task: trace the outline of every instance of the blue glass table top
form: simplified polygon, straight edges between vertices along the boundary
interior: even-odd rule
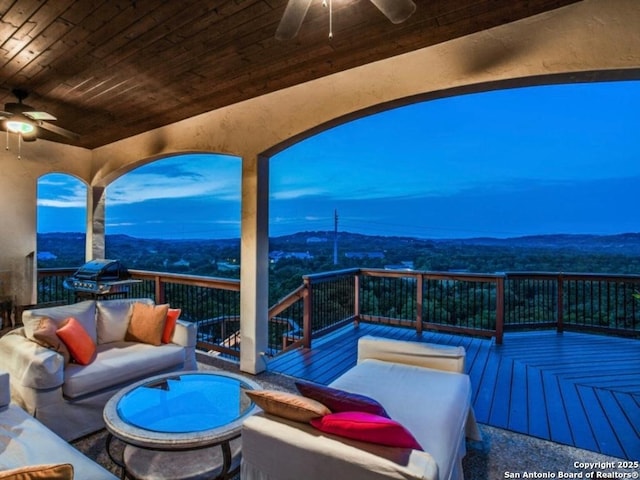
[[[235,422],[256,408],[244,391],[255,387],[237,377],[225,375],[206,374],[194,372],[167,375],[162,378],[144,382],[127,392],[117,401],[116,408],[118,417],[127,424],[152,432],[175,434],[201,432],[224,426]]]

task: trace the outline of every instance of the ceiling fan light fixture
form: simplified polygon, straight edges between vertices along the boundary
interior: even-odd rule
[[[17,114],[15,117],[5,122],[6,128],[13,133],[17,133],[25,135],[34,132],[35,128],[32,122],[29,122],[28,120],[20,118],[14,118],[19,116]]]

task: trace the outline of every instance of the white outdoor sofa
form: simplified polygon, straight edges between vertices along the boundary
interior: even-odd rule
[[[25,311],[22,318],[24,327],[12,331],[0,339],[0,368],[10,373],[12,400],[64,439],[70,441],[104,428],[103,409],[110,397],[124,386],[154,375],[176,371],[197,369],[195,354],[197,328],[195,324],[178,320],[170,343],[157,346],[139,342],[125,341],[125,335],[128,327],[130,307],[135,302],[154,304],[150,299],[116,299],[112,300],[89,300],[73,304]],[[70,317],[77,318],[97,346],[95,359],[89,364],[65,363],[61,354],[34,341],[33,330],[41,317],[47,317],[59,323]]]
[[[465,350],[461,347],[445,347],[421,343],[390,340],[363,336],[358,343],[358,364],[329,385],[334,388],[371,397],[382,405],[391,418],[399,422],[411,432],[425,451],[391,447],[358,441],[320,432],[307,423],[293,421],[263,412],[248,418],[244,423],[242,432],[243,454],[241,471],[243,480],[324,480],[328,478],[342,478],[352,480],[412,479],[431,480],[464,480],[461,461],[466,451],[466,437],[476,440],[482,439],[471,407],[471,386],[469,378],[464,372]]]

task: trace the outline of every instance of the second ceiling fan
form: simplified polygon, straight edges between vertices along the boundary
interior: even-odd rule
[[[305,17],[310,5],[313,0],[289,0],[275,34],[276,39],[281,40],[289,40],[294,38],[297,34]],[[416,6],[413,0],[370,0],[392,23],[397,24],[402,22],[409,18],[415,10]]]

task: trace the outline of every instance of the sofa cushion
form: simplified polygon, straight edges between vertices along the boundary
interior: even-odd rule
[[[300,422],[308,423],[312,419],[320,417],[331,413],[329,409],[318,401],[291,393],[272,390],[250,390],[245,392],[256,404],[266,412],[273,415]]]
[[[74,480],[74,474],[73,465],[66,463],[64,464],[53,464],[33,465],[15,468],[10,470],[0,471],[0,480]]]
[[[96,345],[81,324],[75,318],[71,317],[57,330],[56,334],[64,343],[68,349],[74,361],[81,365],[87,365],[93,361],[96,350]]]
[[[65,364],[68,364],[70,360],[70,353],[64,342],[57,336],[58,324],[48,317],[40,317],[38,323],[33,328],[33,340],[37,343],[62,355]]]
[[[125,341],[131,341],[140,342],[156,346],[160,345],[169,307],[169,304],[159,305],[149,305],[137,302],[132,305],[129,323],[125,336]]]
[[[361,412],[340,412],[310,420],[311,425],[323,432],[361,441],[399,448],[409,448],[417,450],[423,450],[421,446],[410,432],[401,424],[387,417]]]
[[[69,363],[65,371],[65,382],[63,386],[63,393],[66,397],[73,398],[110,388],[172,369],[184,364],[185,358],[185,352],[183,348],[177,345],[171,344],[156,346],[134,342],[113,342],[98,345],[96,358],[91,364],[84,366]]]
[[[58,326],[69,317],[74,317],[80,322],[95,344],[97,341],[96,318],[96,302],[92,300],[85,301],[69,305],[58,306],[24,311],[22,318],[25,330],[25,334],[27,338],[34,340],[33,332],[35,327],[38,325],[40,317],[48,317],[54,321]]]
[[[130,316],[130,310],[133,303],[141,303],[153,305],[153,300],[146,298],[139,298],[135,299],[123,299],[103,300],[97,301],[96,305],[97,313],[97,344],[124,341],[129,324]]]
[[[318,384],[308,382],[296,381],[295,385],[299,392],[304,396],[318,401],[328,407],[333,413],[354,411],[357,412],[365,412],[386,417],[389,417],[383,406],[375,400],[366,396]]]

